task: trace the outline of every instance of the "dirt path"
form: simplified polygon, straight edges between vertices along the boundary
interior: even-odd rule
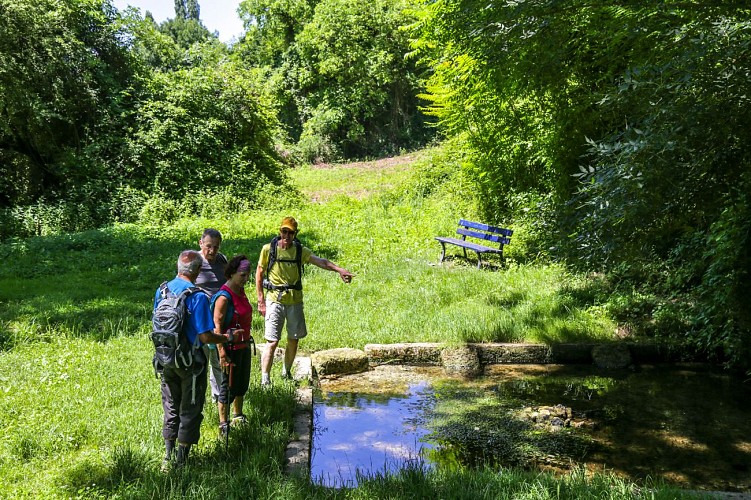
[[[414,153],[404,155],[379,159],[377,160],[357,162],[342,164],[319,163],[312,166],[315,169],[330,169],[337,168],[367,170],[380,170],[402,166],[410,164],[419,158],[419,154]]]
[[[420,158],[420,152],[375,160],[338,164],[320,163],[301,170],[295,180],[296,184],[309,199],[316,203],[324,203],[337,196],[342,195],[356,199],[363,199],[369,196],[387,191],[396,187],[405,180],[412,164]]]

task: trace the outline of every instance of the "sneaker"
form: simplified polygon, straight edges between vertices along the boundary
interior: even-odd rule
[[[247,417],[243,414],[237,414],[232,417],[232,424],[235,425],[240,425],[245,424],[248,422]]]
[[[163,473],[169,473],[172,468],[172,460],[169,458],[164,458],[161,464],[160,471]]]
[[[261,388],[264,389],[270,389],[271,387],[271,381],[269,380],[262,380],[261,384]]]

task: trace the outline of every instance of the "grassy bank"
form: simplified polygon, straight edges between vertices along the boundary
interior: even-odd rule
[[[637,494],[631,485],[612,477],[575,475],[564,478],[526,472],[407,471],[399,477],[375,478],[350,491],[331,492],[282,476],[284,447],[291,434],[292,388],[279,383],[271,392],[259,391],[257,357],[245,409],[251,425],[234,434],[228,455],[216,437],[216,409],[208,405],[193,464],[183,472],[164,475],[157,472],[162,451],[159,389],[150,364],[152,348],[147,337],[153,292],[160,282],[174,276],[176,255],[184,248],[195,248],[203,227],[216,227],[225,235],[224,254],[246,253],[255,262],[262,244],[272,237],[282,216],[290,213],[300,220],[301,239],[319,255],[333,260],[358,275],[352,284],[344,285],[335,274],[308,267],[305,278],[306,310],[311,334],[301,345],[305,352],[334,347],[362,347],[367,343],[434,341],[579,341],[611,338],[616,325],[598,302],[594,283],[555,265],[528,264],[510,245],[507,266],[501,270],[478,270],[457,258],[438,266],[439,247],[432,236],[452,233],[459,216],[472,216],[472,204],[451,189],[426,197],[409,165],[397,164],[363,175],[363,169],[304,169],[294,173],[301,190],[310,200],[292,209],[279,207],[228,218],[183,220],[171,225],[122,225],[99,231],[6,242],[0,252],[7,265],[0,269],[0,422],[0,495],[5,497],[158,498],[418,498],[433,496],[448,498],[620,498]],[[261,339],[261,317],[253,320],[255,339]],[[675,498],[666,490],[655,497]]]

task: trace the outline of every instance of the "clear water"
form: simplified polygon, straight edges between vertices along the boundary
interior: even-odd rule
[[[751,492],[751,387],[721,372],[702,366],[645,366],[632,370],[605,372],[586,366],[532,365],[493,366],[483,377],[470,381],[445,377],[441,369],[381,367],[370,372],[321,383],[321,391],[314,397],[314,426],[310,477],[316,482],[333,487],[357,486],[359,475],[374,476],[416,465],[422,468],[456,467],[513,466],[564,473],[580,466],[591,472],[604,471],[638,482],[656,478],[686,489]],[[523,417],[525,409],[560,405],[570,408],[574,420],[588,425],[555,432],[542,431]]]
[[[435,446],[422,440],[431,432],[425,426],[427,413],[434,405],[434,392],[426,381],[411,383],[402,396],[391,396],[344,393],[318,393],[314,398],[314,427],[311,474],[313,481],[332,487],[355,487],[358,481],[358,471],[368,475],[385,472],[393,472],[406,466],[418,464],[425,465],[425,451]]]

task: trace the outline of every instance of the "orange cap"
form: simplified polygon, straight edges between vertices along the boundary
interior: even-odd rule
[[[281,224],[280,229],[285,228],[297,232],[298,224],[296,220],[292,217],[286,217],[282,220]]]

